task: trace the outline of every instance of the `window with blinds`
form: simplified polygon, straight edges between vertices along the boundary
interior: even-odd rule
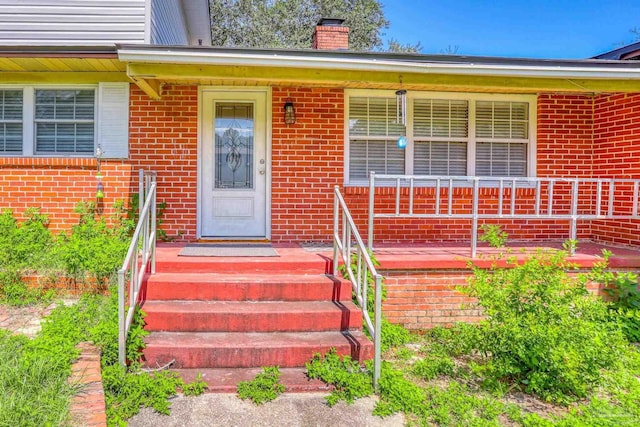
[[[475,174],[479,176],[510,176],[521,177],[527,175],[527,157],[529,137],[529,104],[524,102],[507,102],[477,101],[476,106],[476,169]]]
[[[397,121],[396,98],[368,97],[355,97],[350,99],[349,110],[349,179],[367,179],[370,171],[388,174],[405,174],[405,151],[397,147],[396,141],[399,136],[404,134],[404,126]]]
[[[95,90],[91,89],[83,90],[47,90],[35,90],[35,154],[59,154],[63,153],[84,154],[90,154],[94,152],[95,129]]]
[[[532,123],[531,114],[535,114],[535,97],[470,94],[466,96],[440,94],[436,96],[415,92],[408,100],[407,128],[398,123],[395,97],[349,96],[348,127],[348,182],[357,184],[367,180],[370,170],[382,174],[399,174],[461,176],[467,175],[517,177],[528,176],[533,169],[531,130]],[[406,135],[408,143],[406,149],[398,148],[396,142],[400,135]],[[365,93],[355,90],[350,93]]]
[[[413,174],[426,175],[466,175],[467,163],[468,128],[468,101],[462,100],[416,99],[414,103],[413,114],[413,136],[414,146],[413,163]]]
[[[23,149],[23,126],[22,122],[23,112],[23,94],[22,90],[0,90],[0,153],[7,154],[21,154]]]

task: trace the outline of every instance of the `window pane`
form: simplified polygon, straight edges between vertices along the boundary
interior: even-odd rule
[[[349,127],[351,136],[397,136],[402,135],[406,132],[404,126],[398,122],[397,114],[396,99],[392,98],[372,97],[373,98],[354,97],[349,99]]]
[[[459,100],[417,99],[414,102],[413,130],[416,137],[454,137],[466,138],[468,135],[468,101]]]
[[[414,148],[414,174],[423,175],[466,175],[467,153],[467,144],[462,142],[416,142]]]
[[[503,143],[479,142],[476,148],[476,175],[481,176],[508,176],[521,177],[527,175],[527,144],[523,143]]]
[[[405,174],[405,163],[404,150],[398,148],[395,141],[354,140],[350,142],[350,155],[349,179],[368,179],[369,172],[373,171],[380,174]]]
[[[528,139],[528,103],[524,102],[508,102],[478,101],[476,104],[476,136],[480,138]]]
[[[35,107],[36,125],[36,153],[65,153],[88,154],[93,153],[95,137],[94,132],[95,106],[95,90],[35,90],[36,103]]]
[[[23,128],[22,124],[23,106],[23,92],[20,90],[0,90],[0,153],[13,154],[18,154],[22,152],[22,138]]]

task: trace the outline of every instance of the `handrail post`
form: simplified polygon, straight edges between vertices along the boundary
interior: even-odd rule
[[[118,271],[118,332],[119,330],[118,339],[118,359],[121,366],[125,366],[126,362],[126,332],[125,319],[126,315],[125,310],[125,271],[122,269]]]
[[[577,238],[577,222],[578,200],[578,181],[576,178],[572,183],[571,211],[570,237],[571,241],[575,242]],[[571,243],[570,248],[570,255],[575,255],[575,245]]]
[[[471,257],[476,259],[477,249],[477,244],[478,222],[478,207],[479,178],[474,176],[473,183],[473,189],[472,224],[471,247]]]
[[[338,270],[338,245],[336,240],[336,236],[338,236],[339,228],[339,213],[338,186],[334,186],[334,213],[333,236],[333,244],[334,248],[333,253],[333,276],[337,276]]]
[[[375,280],[375,303],[374,320],[375,324],[374,345],[374,367],[373,380],[375,393],[379,391],[379,381],[381,373],[381,341],[382,315],[381,311],[382,293],[382,276],[376,273]]]
[[[151,222],[151,236],[153,236],[153,243],[151,246],[151,255],[150,266],[151,274],[156,274],[156,254],[157,232],[157,181],[154,175],[153,182],[155,187],[152,195]]]
[[[369,177],[369,203],[368,234],[368,247],[369,251],[373,251],[374,229],[374,215],[375,193],[375,172],[371,170]]]

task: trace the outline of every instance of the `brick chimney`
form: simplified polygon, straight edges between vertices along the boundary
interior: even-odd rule
[[[342,19],[336,19],[322,18],[319,22],[315,29],[312,40],[312,49],[329,50],[348,50],[349,46],[348,40],[349,28],[341,24],[345,21]]]

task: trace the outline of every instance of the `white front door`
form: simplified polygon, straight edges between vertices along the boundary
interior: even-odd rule
[[[201,237],[248,237],[263,238],[267,237],[267,124],[266,116],[267,100],[267,91],[212,91],[202,90],[202,115],[202,152],[200,174],[201,185],[200,230]]]

